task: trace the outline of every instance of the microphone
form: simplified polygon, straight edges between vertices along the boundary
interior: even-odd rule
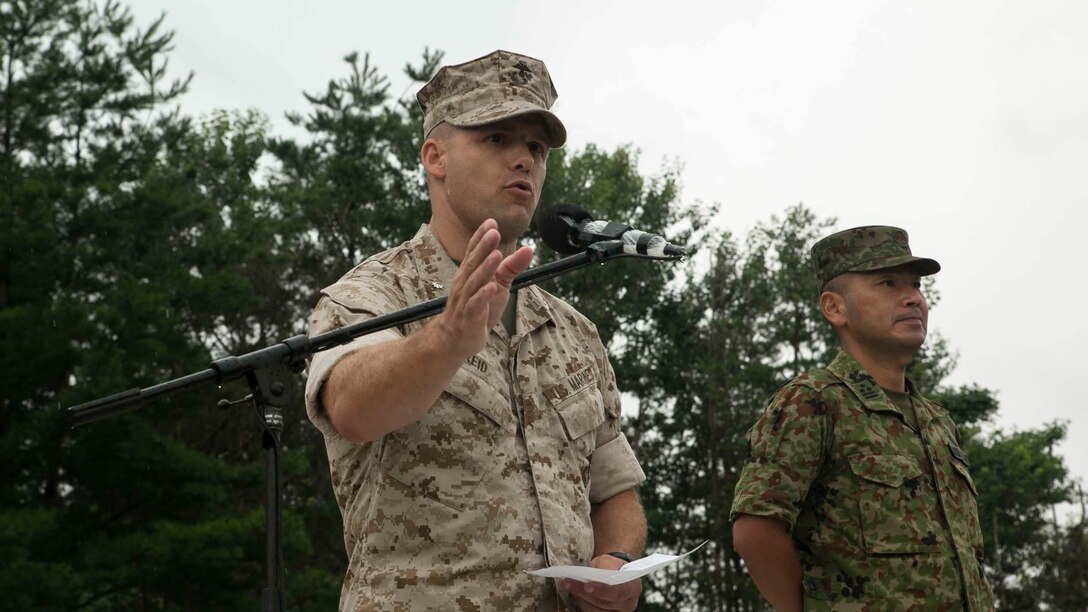
[[[685,249],[667,242],[663,237],[633,229],[628,225],[596,220],[583,208],[575,205],[561,204],[544,211],[539,222],[539,227],[544,243],[556,252],[566,255],[577,253],[596,242],[611,240],[619,240],[623,242],[623,250],[625,254],[667,258],[681,257],[685,255]]]

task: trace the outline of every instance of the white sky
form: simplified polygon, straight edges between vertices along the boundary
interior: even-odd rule
[[[545,60],[561,94],[555,109],[569,131],[568,147],[633,145],[642,151],[642,171],[655,174],[665,162],[682,162],[683,200],[721,203],[721,226],[741,236],[757,222],[802,201],[820,217],[838,217],[840,229],[865,224],[894,224],[910,231],[913,251],[943,264],[937,282],[942,299],[929,320],[960,355],[951,383],[974,383],[999,391],[999,426],[1024,430],[1059,418],[1069,422],[1068,438],[1060,449],[1074,475],[1088,482],[1088,393],[1076,390],[1088,341],[1088,292],[1083,281],[1088,219],[1088,5],[1077,0],[852,1],[848,2],[645,2],[641,1],[461,2],[310,0],[132,0],[131,7],[140,25],[166,12],[166,27],[177,32],[170,62],[174,73],[196,72],[182,109],[193,115],[216,109],[256,108],[270,117],[276,134],[291,135],[282,113],[308,109],[301,91],[321,92],[329,80],[348,74],[342,56],[357,49],[391,78],[393,94],[412,93],[401,67],[418,63],[424,47],[446,51],[445,63],[460,63],[503,47]]]

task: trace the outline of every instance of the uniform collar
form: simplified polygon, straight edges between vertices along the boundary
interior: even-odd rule
[[[518,336],[528,334],[546,324],[555,322],[554,313],[551,306],[545,298],[545,292],[538,287],[534,285],[518,291],[517,324]]]
[[[454,276],[457,270],[457,265],[444,248],[427,224],[422,224],[409,244],[412,252],[418,278],[423,282],[423,289],[431,299],[447,295],[452,284]]]
[[[423,288],[431,299],[448,295],[458,265],[450,256],[427,224],[423,224],[410,242],[410,247],[413,253],[418,276],[423,283]],[[517,336],[530,333],[548,322],[554,322],[554,313],[546,298],[545,292],[534,285],[518,291],[518,300],[516,308],[516,322]],[[509,337],[500,321],[492,331],[505,338]]]
[[[892,412],[902,417],[902,413],[888,397],[872,376],[862,368],[854,358],[844,351],[840,350],[837,356],[827,368],[833,375],[841,380],[863,403],[865,409],[874,412]],[[908,391],[913,401],[919,428],[923,430],[932,417],[924,399],[919,393],[909,378],[906,382]]]

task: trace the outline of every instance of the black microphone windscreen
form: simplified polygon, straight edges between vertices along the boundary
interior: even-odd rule
[[[569,204],[560,204],[543,211],[538,226],[544,243],[553,250],[561,254],[567,255],[580,252],[583,248],[570,243],[569,237],[571,230],[571,224],[564,217],[576,223],[580,223],[594,219],[584,208]]]

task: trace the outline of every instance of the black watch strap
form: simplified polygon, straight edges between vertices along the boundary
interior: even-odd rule
[[[607,553],[607,554],[625,561],[626,562],[631,562],[632,560],[631,556],[627,553],[620,551],[615,551]]]

